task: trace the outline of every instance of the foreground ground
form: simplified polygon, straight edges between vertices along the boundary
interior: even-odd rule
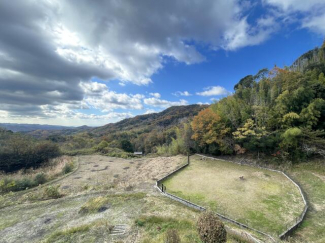
[[[218,212],[247,225],[270,234],[277,235],[281,234],[289,223],[293,224],[294,219],[302,213],[304,207],[303,200],[298,190],[293,183],[280,173],[243,165],[240,165],[221,160],[202,159],[200,156],[192,156],[190,165],[183,170],[164,182],[168,192],[172,193]]]
[[[103,156],[93,155],[79,157],[79,168],[73,173],[52,184],[60,186],[60,192],[65,195],[58,199],[43,200],[39,196],[45,188],[39,188],[21,193],[11,193],[0,196],[0,242],[125,242],[154,243],[163,242],[165,233],[168,228],[175,228],[179,231],[182,241],[190,243],[199,241],[195,226],[199,213],[160,195],[154,187],[155,180],[167,174],[185,162],[186,158],[181,156],[172,157],[144,158],[126,160]],[[313,171],[309,168],[295,168],[292,173],[305,186],[310,199],[313,203],[313,208],[307,216],[307,221],[295,234],[293,240],[301,242],[324,242],[324,206],[325,193],[324,188],[324,173],[312,166]],[[246,242],[233,235],[229,236],[228,242]],[[226,224],[240,236],[244,231],[230,224]],[[114,232],[122,232],[122,235],[114,235]],[[261,241],[267,241],[260,236]]]

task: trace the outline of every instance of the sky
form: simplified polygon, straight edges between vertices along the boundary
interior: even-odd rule
[[[232,94],[234,85],[244,76],[257,73],[262,68],[272,69],[276,65],[280,67],[290,66],[301,54],[322,44],[325,36],[325,0],[256,0],[252,1],[224,0],[126,0],[122,1],[110,0],[18,0],[12,1],[0,0],[0,123],[22,123],[79,126],[83,125],[98,126],[138,115],[162,111],[171,106],[194,104],[210,104]]]

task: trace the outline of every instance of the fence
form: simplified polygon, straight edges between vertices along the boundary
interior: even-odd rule
[[[230,162],[242,165],[244,164],[250,166],[268,170],[282,174],[289,180],[297,187],[304,202],[304,209],[300,216],[296,218],[292,224],[291,223],[287,226],[285,231],[278,235],[281,240],[285,238],[289,235],[298,227],[303,220],[306,214],[308,207],[307,201],[303,192],[299,185],[291,178],[285,173],[281,171],[276,170],[261,166],[246,163],[242,161],[240,163],[232,161],[228,161]],[[207,210],[201,206],[179,197],[169,193],[167,193],[162,183],[162,188],[159,187],[162,181],[170,177],[181,170],[186,167],[190,164],[190,156],[188,156],[187,163],[172,172],[164,177],[156,181],[156,188],[164,195],[187,206],[201,211]],[[216,213],[219,217],[225,221],[227,221],[237,225],[243,228],[251,230],[256,232],[269,238],[274,242],[277,241],[270,235],[241,223],[226,216],[220,213]],[[208,159],[219,160],[219,159],[212,157],[199,154],[195,154]],[[257,242],[260,241],[254,238],[255,237],[249,236]]]
[[[286,230],[283,232],[279,234],[279,238],[282,239],[286,238],[288,236],[300,225],[304,218],[307,212],[308,208],[308,204],[305,196],[300,186],[288,175],[285,172],[269,168],[264,166],[256,165],[251,163],[247,163],[247,162],[242,160],[241,162],[229,161],[227,160],[228,162],[255,167],[279,173],[283,175],[297,187],[302,198],[304,203],[304,209],[302,213],[290,223],[286,226]],[[206,156],[201,154],[196,154],[202,157],[209,158],[209,159],[220,160],[218,159],[210,156]]]

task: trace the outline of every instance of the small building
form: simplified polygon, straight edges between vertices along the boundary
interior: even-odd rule
[[[134,152],[134,155],[137,155],[142,156],[143,154],[143,152]]]

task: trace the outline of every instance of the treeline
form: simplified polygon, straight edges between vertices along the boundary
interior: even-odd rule
[[[99,153],[111,156],[126,157],[130,157],[134,151],[139,151],[146,154],[158,152],[158,147],[160,152],[165,151],[173,151],[172,154],[186,151],[180,146],[184,143],[180,141],[185,133],[186,135],[186,144],[194,143],[189,134],[184,130],[190,130],[190,122],[193,117],[208,106],[194,105],[188,106],[181,106],[171,107],[159,113],[147,114],[123,120],[114,124],[110,124],[77,134],[68,136],[57,134],[48,136],[48,140],[52,141],[59,144],[63,152],[70,155],[83,154]],[[166,149],[171,143],[174,149]],[[186,150],[191,146],[187,145]],[[183,124],[187,124],[185,129]],[[164,150],[159,147],[163,146]]]
[[[261,152],[282,159],[295,161],[310,155],[316,154],[325,156],[325,76],[325,61],[315,66],[307,67],[304,72],[292,71],[288,68],[282,69],[276,67],[271,70],[264,69],[259,71],[256,75],[249,75],[240,80],[234,87],[235,93],[223,99],[200,112],[194,119],[192,123],[193,134],[192,138],[196,141],[200,151],[204,153],[215,154],[238,154],[248,152],[255,153],[259,156]],[[325,42],[318,52],[325,53]]]
[[[28,136],[17,133],[0,128],[0,170],[7,172],[15,171],[21,169],[29,168],[33,167],[36,168],[49,161],[49,159],[54,158],[60,155],[60,150],[58,145],[53,143],[49,141],[37,141],[32,138]]]

